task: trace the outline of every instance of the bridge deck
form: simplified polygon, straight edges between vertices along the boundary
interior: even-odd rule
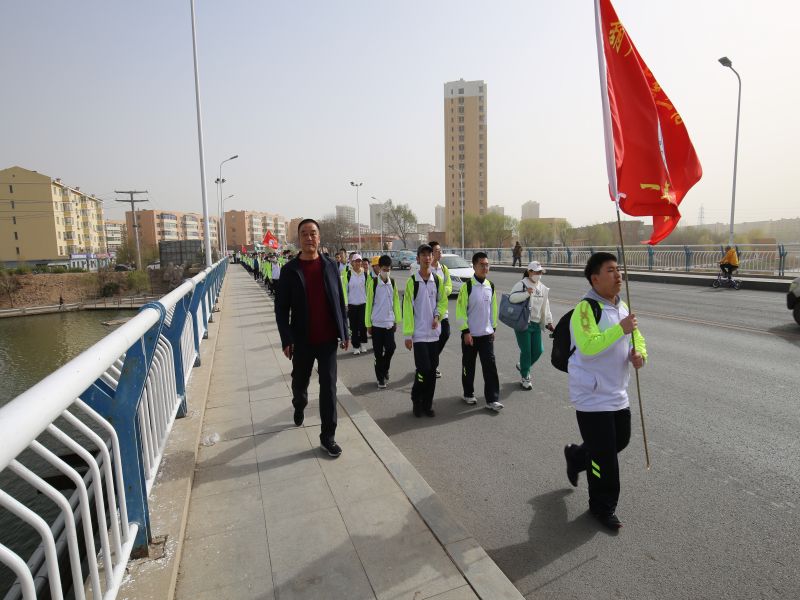
[[[359,411],[348,391],[340,385],[337,439],[344,449],[341,458],[331,459],[319,449],[318,391],[313,378],[304,426],[298,428],[293,425],[290,386],[291,364],[281,353],[272,303],[262,289],[239,265],[230,265],[226,291],[203,426],[202,439],[217,433],[221,440],[199,450],[175,597],[180,599],[229,598],[245,599],[296,598],[435,598],[443,600],[478,598],[463,573],[470,571],[468,556],[473,542],[466,533],[445,539],[433,534],[418,502],[409,501],[407,484],[402,487],[395,481],[402,455],[389,466],[373,449],[380,432],[369,443],[362,434],[366,422],[359,422]]]

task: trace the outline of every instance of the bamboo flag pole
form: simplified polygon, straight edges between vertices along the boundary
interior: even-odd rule
[[[626,299],[630,312],[634,312],[631,304],[624,242],[622,232],[619,201],[621,196],[617,188],[616,163],[613,133],[608,95],[608,88],[602,32],[602,22],[600,12],[599,0],[594,0],[596,23],[596,38],[598,58],[598,64],[603,114],[605,149],[608,176],[610,191],[615,203],[623,267],[623,274],[626,292]],[[651,466],[643,410],[643,404],[638,369],[635,369],[636,384],[646,463],[646,467],[649,471]],[[635,352],[635,341],[632,334],[631,338],[633,348]]]

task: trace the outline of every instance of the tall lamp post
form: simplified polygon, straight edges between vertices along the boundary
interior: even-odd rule
[[[221,189],[222,184],[227,180],[218,178],[214,181],[217,187],[216,191],[217,195],[218,215],[218,223],[221,227],[222,217],[222,210],[221,206],[222,202]],[[218,234],[218,242],[220,253],[223,249],[222,237]]]
[[[227,235],[224,227],[221,225],[222,229],[220,235],[222,240],[223,246],[226,249],[223,251],[227,252]],[[222,204],[223,224],[224,222],[224,205],[225,201],[235,196],[235,194],[232,194],[222,199],[221,206]]]
[[[217,180],[219,183],[219,189],[220,209],[221,213],[219,217],[222,234],[218,236],[221,244],[226,243],[223,241],[225,229],[225,222],[224,211],[222,207],[223,201],[223,185],[226,180],[222,178],[222,167],[224,163],[238,158],[238,154],[221,161],[219,168],[219,177]],[[220,249],[223,254],[227,252],[227,246],[225,245]]]
[[[463,174],[463,170],[458,168],[459,178],[459,195],[460,199],[461,219],[461,251],[462,259],[464,256],[465,235],[464,220],[464,197]],[[456,170],[454,165],[450,165],[449,168],[452,170]]]
[[[732,61],[727,57],[723,57],[718,60],[723,66],[731,69],[736,76],[738,81],[738,90],[737,113],[736,126],[735,145],[733,177],[731,209],[729,239],[729,246],[734,247],[734,221],[735,205],[736,183],[738,155],[738,145],[741,101],[741,79],[739,74],[732,66]]]
[[[356,183],[352,181],[350,183],[356,190],[357,212],[356,224],[358,233],[358,249],[360,252],[361,248],[360,222],[360,210],[358,194],[359,192],[359,187],[363,185],[363,182]]]
[[[387,203],[391,202],[391,198],[386,202],[381,203],[381,210],[380,214],[381,218],[380,244],[380,250],[382,254],[384,250],[384,241],[383,237],[384,231],[384,214],[386,207]],[[382,202],[373,196],[370,197],[377,202]]]

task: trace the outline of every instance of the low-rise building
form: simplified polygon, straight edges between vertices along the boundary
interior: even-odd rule
[[[126,211],[126,227],[135,244],[135,236],[138,235],[140,247],[144,261],[149,258],[155,258],[158,254],[158,241],[205,240],[203,221],[203,216],[198,213],[156,210],[135,210],[136,222],[134,226],[134,212]],[[212,249],[219,249],[218,226],[218,217],[209,217],[210,239]]]
[[[125,221],[121,220],[106,220],[104,223],[105,229],[107,253],[115,253],[126,243],[127,233],[127,227]]]
[[[256,243],[261,243],[267,231],[271,231],[274,236],[278,239],[278,243],[282,246],[288,242],[287,233],[290,224],[283,215],[265,212],[241,210],[225,211],[225,222],[227,245],[228,250],[239,250],[242,246],[249,247]]]

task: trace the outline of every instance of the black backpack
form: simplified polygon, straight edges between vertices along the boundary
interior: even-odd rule
[[[468,300],[472,290],[472,280],[471,278],[465,282],[465,284],[467,288],[467,294]],[[490,281],[490,284],[492,292],[492,297],[494,296],[495,288],[495,287],[494,283]]]
[[[575,350],[575,346],[571,346],[570,323],[574,308],[562,316],[555,328],[553,334],[553,342],[551,354],[551,363],[557,369],[564,372],[568,372],[568,363],[569,359]],[[590,298],[584,298],[591,305],[595,320],[598,324],[602,313],[602,308],[600,304],[597,300]]]
[[[419,282],[414,277],[413,282],[413,300],[416,300],[418,293],[419,286]],[[435,282],[437,298],[438,300],[438,294],[440,285],[439,276],[434,273],[432,273]]]

